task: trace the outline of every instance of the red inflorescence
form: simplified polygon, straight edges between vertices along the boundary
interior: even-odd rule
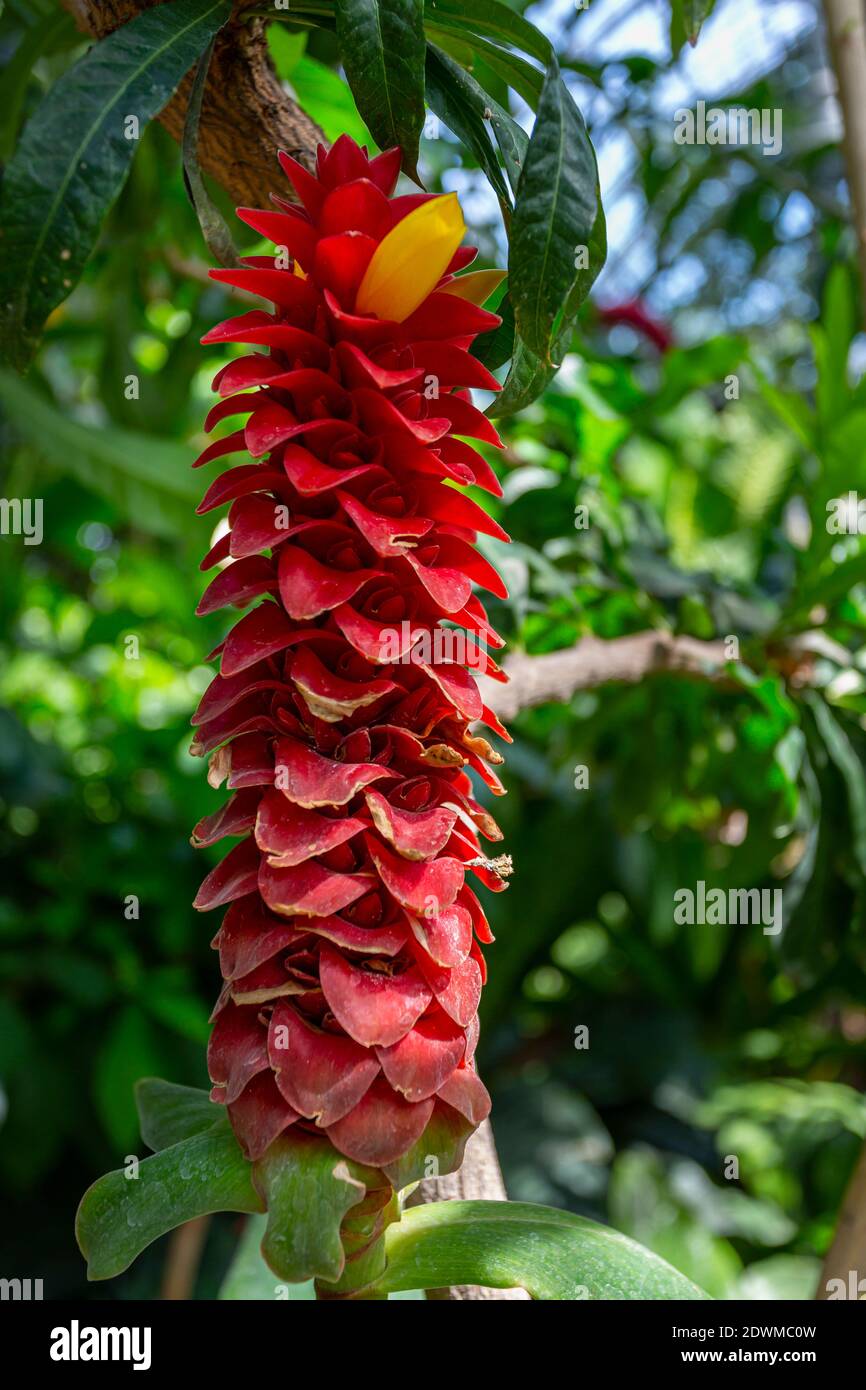
[[[254,347],[219,372],[213,385],[221,397],[206,425],[245,414],[246,425],[207,448],[199,464],[244,450],[254,461],[229,468],[205,493],[200,513],[230,502],[229,526],[202,564],[220,567],[200,603],[200,613],[266,598],[237,622],[219,648],[220,668],[200,703],[193,752],[210,757],[209,782],[231,789],[230,801],[195,827],[194,845],[243,836],[206,878],[194,903],[201,911],[229,905],[216,939],[224,981],[208,1053],[214,1100],[224,1103],[247,1155],[255,1160],[291,1124],[325,1135],[342,1155],[378,1167],[393,1164],[422,1142],[429,1125],[467,1135],[489,1112],[489,1098],[474,1068],[478,1006],[485,970],[480,944],[493,939],[466,872],[494,891],[504,886],[499,867],[481,853],[478,837],[502,838],[492,818],[476,801],[467,767],[501,793],[492,765],[502,760],[473,726],[479,721],[506,738],[468,668],[502,679],[486,648],[501,646],[474,588],[505,596],[500,578],[473,546],[477,533],[508,539],[493,519],[454,483],[501,492],[489,465],[461,436],[499,443],[488,419],[470,403],[468,388],[499,389],[495,380],[468,350],[474,337],[500,323],[479,305],[485,274],[458,276],[476,252],[456,245],[464,228],[453,194],[420,216],[434,195],[391,196],[401,167],[397,150],[373,158],[345,137],[319,156],[316,176],[280,156],[301,206],[275,197],[276,211],[239,210],[241,218],[276,244],[278,255],[247,257],[244,268],[211,272],[216,279],[263,297],[276,309],[244,313],[207,333],[203,342]]]

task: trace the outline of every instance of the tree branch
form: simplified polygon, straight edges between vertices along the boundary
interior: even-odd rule
[[[509,678],[507,686],[486,677],[479,680],[484,698],[500,719],[507,722],[523,709],[552,701],[566,701],[579,691],[598,687],[608,683],[637,683],[653,674],[674,673],[724,684],[728,680],[724,670],[726,659],[723,640],[704,641],[684,635],[676,636],[663,631],[649,631],[607,640],[588,635],[568,649],[538,656],[515,653],[505,661],[504,668]]]
[[[317,143],[326,143],[323,132],[283,88],[270,60],[263,19],[243,17],[252,0],[236,0],[234,17],[217,38],[203,98],[198,148],[200,166],[226,189],[236,204],[267,207],[275,182],[277,150],[283,149],[309,168],[313,167]],[[83,32],[100,39],[145,9],[151,8],[159,0],[62,0]],[[177,141],[181,141],[193,75],[189,73],[159,119]]]

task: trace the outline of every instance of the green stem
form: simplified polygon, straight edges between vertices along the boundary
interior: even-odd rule
[[[316,1281],[316,1298],[323,1301],[352,1300],[358,1301],[387,1300],[387,1293],[380,1292],[375,1287],[386,1266],[385,1231],[389,1225],[400,1218],[399,1196],[394,1191],[386,1206],[353,1218],[351,1212],[341,1226],[341,1237],[346,1256],[345,1268],[339,1280],[333,1283],[321,1280]]]

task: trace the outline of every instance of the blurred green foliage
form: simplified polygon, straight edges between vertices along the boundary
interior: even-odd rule
[[[791,247],[783,207],[728,150],[686,150],[676,168],[655,158],[663,139],[646,115],[659,65],[637,56],[628,64],[570,64],[582,79],[622,96],[616,116],[635,134],[660,280],[684,249],[683,220],[691,210],[688,250],[710,268],[701,290],[715,325],[659,356],[631,329],[606,327],[591,310],[553,389],[507,426],[502,515],[515,544],[494,549],[512,595],[490,611],[514,651],[551,652],[592,633],[604,639],[659,628],[707,639],[737,635],[741,658],[723,683],[669,673],[522,713],[505,769],[509,795],[496,809],[517,867],[510,891],[496,899],[481,1054],[511,1196],[598,1216],[652,1247],[717,1297],[810,1297],[866,1123],[866,763],[866,586],[863,538],[827,532],[827,501],[866,487],[866,386],[852,370],[862,345],[853,251],[826,191],[840,180],[838,150],[809,148],[773,169],[816,195],[786,293],[803,308],[758,325],[730,313],[735,283],[715,271],[736,263],[752,285]],[[43,498],[46,537],[39,547],[0,537],[0,975],[0,1075],[3,1087],[0,1180],[13,1199],[5,1237],[18,1268],[39,1257],[53,1297],[83,1291],[70,1220],[80,1190],[137,1146],[131,1082],[144,1073],[202,1086],[208,1014],[219,976],[207,943],[217,928],[189,907],[207,860],[188,846],[190,827],[216,803],[188,750],[188,719],[210,675],[204,661],[228,620],[191,616],[205,583],[197,568],[214,526],[192,515],[200,483],[189,474],[219,357],[199,347],[201,333],[239,307],[205,277],[205,254],[169,137],[150,127],[82,285],[56,313],[28,380],[0,376],[5,496]],[[709,886],[783,888],[786,928],[775,938],[752,926],[675,926],[671,895],[703,879]],[[358,123],[324,33],[305,44],[280,30],[275,53],[282,72],[330,135]],[[496,258],[497,226],[469,158],[445,132],[421,147],[430,186],[459,186],[473,212],[485,264]],[[77,51],[75,34],[60,24],[29,80],[15,87],[20,116]],[[234,1222],[215,1222],[198,1292],[211,1297],[234,1240]],[[32,23],[12,4],[0,20],[0,50],[12,65]],[[160,1251],[121,1282],[121,1296],[152,1296],[159,1283]],[[708,182],[740,178],[740,194],[702,223]],[[787,56],[764,81],[766,105],[800,82]],[[685,323],[661,293],[654,310]]]

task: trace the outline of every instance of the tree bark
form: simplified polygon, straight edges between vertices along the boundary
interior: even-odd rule
[[[489,1120],[485,1120],[467,1142],[463,1163],[460,1169],[443,1177],[422,1182],[409,1199],[408,1206],[448,1200],[508,1200],[495,1146],[492,1127]],[[529,1300],[529,1296],[523,1288],[495,1289],[473,1286],[455,1286],[447,1289],[428,1290],[427,1298],[436,1301]]]
[[[861,1279],[866,1279],[866,1146],[861,1153],[843,1200],[833,1241],[825,1258],[815,1299],[823,1301],[829,1298],[828,1284],[832,1280],[841,1279],[845,1286],[847,1298],[851,1281],[857,1287]],[[850,1280],[852,1270],[855,1278]]]
[[[244,19],[243,12],[253,0],[236,0],[234,17],[217,38],[203,98],[198,147],[198,159],[203,170],[218,181],[238,205],[269,206],[269,194],[278,186],[277,151],[283,149],[310,169],[314,166],[317,143],[326,143],[323,133],[283,87],[270,60],[263,19]],[[62,0],[83,32],[99,39],[160,0]],[[193,74],[188,74],[159,119],[178,142],[182,135]]]
[[[866,98],[866,27],[864,23],[863,0],[822,0],[831,56],[837,84],[837,92],[843,120],[843,146],[860,270],[863,310],[866,314]]]

